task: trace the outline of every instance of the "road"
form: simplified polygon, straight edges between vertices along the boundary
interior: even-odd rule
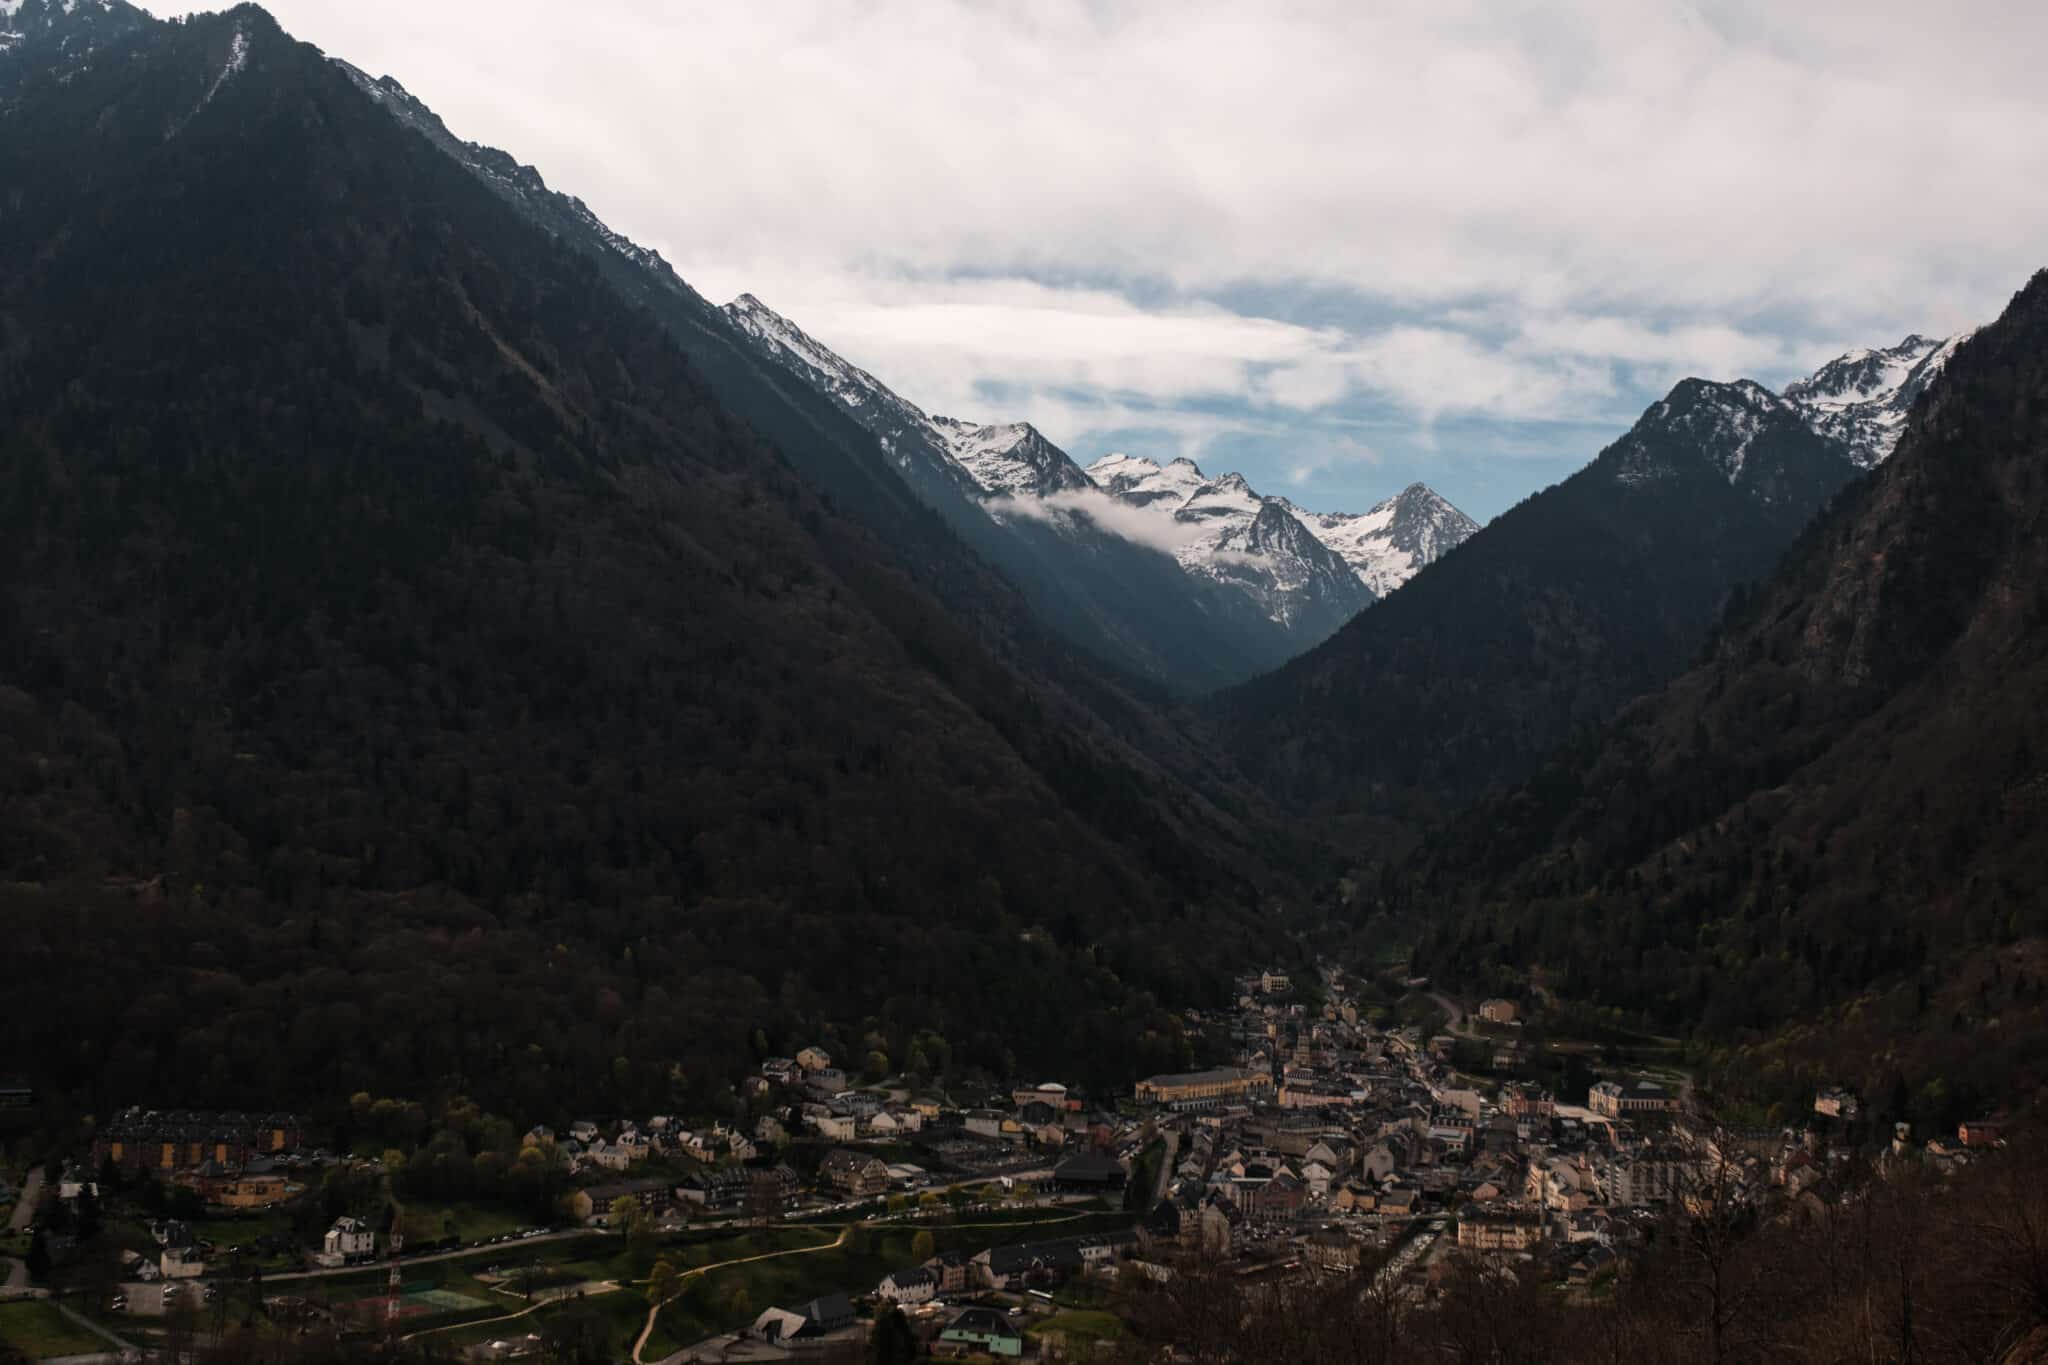
[[[29,1170],[24,1179],[19,1199],[8,1220],[7,1231],[14,1232],[25,1230],[34,1216],[40,1203],[44,1175],[42,1167]],[[0,1295],[15,1297],[28,1290],[28,1273],[24,1262],[9,1257],[0,1257]]]
[[[1178,1163],[1179,1133],[1175,1129],[1164,1134],[1166,1146],[1150,1201],[1138,1211],[1142,1214],[1149,1214],[1163,1200]]]
[[[1428,997],[1446,1011],[1449,1017],[1446,1030],[1455,1036],[1466,1038],[1477,1038],[1481,1036],[1476,1031],[1463,1026],[1465,1015],[1464,1009],[1448,996],[1437,992],[1431,992]]]
[[[44,1181],[43,1168],[36,1168],[29,1171],[24,1180],[19,1200],[13,1211],[8,1224],[8,1231],[20,1231],[27,1228],[39,1205]]]
[[[602,1228],[586,1228],[546,1234],[534,1237],[400,1258],[400,1266],[411,1266],[458,1259],[506,1255],[518,1249],[578,1238],[616,1235]],[[391,1261],[381,1258],[372,1262],[356,1265],[295,1272],[265,1273],[265,1284],[370,1273],[388,1267]]]

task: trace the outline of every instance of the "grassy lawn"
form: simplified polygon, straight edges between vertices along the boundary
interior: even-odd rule
[[[508,1210],[482,1205],[436,1205],[409,1203],[405,1206],[405,1228],[408,1239],[432,1241],[452,1234],[464,1243],[515,1233],[533,1224],[531,1218]]]
[[[1122,1333],[1122,1322],[1112,1314],[1104,1311],[1063,1311],[1030,1327],[1026,1334],[1035,1337],[1058,1335],[1075,1345],[1092,1346],[1116,1340]]]
[[[92,1353],[105,1349],[104,1341],[65,1319],[54,1306],[42,1301],[26,1301],[0,1305],[0,1341],[33,1360]]]
[[[292,1219],[281,1211],[253,1214],[229,1216],[211,1216],[191,1221],[189,1225],[197,1239],[212,1243],[223,1253],[231,1246],[239,1245],[248,1246],[262,1236],[280,1233],[290,1235]]]

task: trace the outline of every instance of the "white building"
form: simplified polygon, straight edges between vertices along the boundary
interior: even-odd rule
[[[353,1217],[342,1217],[324,1235],[322,1251],[317,1258],[323,1266],[338,1266],[353,1260],[374,1256],[376,1235],[366,1223]]]

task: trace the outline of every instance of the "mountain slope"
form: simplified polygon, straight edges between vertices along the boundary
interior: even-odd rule
[[[1524,776],[1541,757],[1676,671],[1697,647],[1731,588],[1765,574],[1813,513],[1856,472],[1841,445],[1811,433],[1795,408],[1757,386],[1687,380],[1579,474],[1511,509],[1309,656],[1215,701],[1213,713],[1242,765],[1277,792],[1382,851],[1496,784]]]
[[[1969,334],[1964,333],[1938,342],[1913,334],[1893,348],[1852,350],[1809,376],[1786,387],[1783,397],[1800,408],[1815,431],[1845,442],[1858,466],[1871,469],[1890,456],[1900,437],[1913,404]]]
[[[1914,1096],[1911,1116],[1935,1123],[2032,1092],[2048,1022],[2038,988],[2048,860],[2038,834],[2048,792],[2042,700],[2048,693],[2048,277],[2048,273],[2020,292],[2001,320],[1964,341],[1912,411],[1894,456],[1802,536],[1780,570],[1732,609],[1704,660],[1639,705],[1592,751],[1433,849],[1424,878],[1432,905],[1473,892],[1469,853],[1516,826],[1533,857],[1481,894],[1487,907],[1436,934],[1425,951],[1444,970],[1483,972],[1504,953],[1551,968],[1557,986],[1688,1023],[1721,1042],[1740,1030],[1794,1031],[1762,1054],[1727,1058],[1746,1088],[1789,1103],[1826,1070],[1878,1097],[1902,1087]],[[1830,1017],[1821,1012],[1862,996],[1860,1008]]]
[[[683,1084],[712,1095],[757,1045],[871,1017],[878,1052],[931,1032],[972,1065],[1098,1057],[1105,1072],[1187,1059],[1172,1018],[1147,1026],[1146,982],[1192,986],[1230,939],[1268,833],[1179,718],[1049,640],[1017,597],[793,386],[787,402],[708,326],[694,341],[753,404],[740,422],[657,316],[617,296],[607,262],[544,230],[251,6],[120,35],[62,80],[22,82],[0,112],[0,530],[0,797],[8,813],[0,857],[17,979],[1,1042],[55,1087],[98,1075],[100,1098],[248,1104],[388,1087],[645,1110]],[[378,1047],[363,1046],[363,1002],[378,1001]],[[84,1019],[61,1003],[83,991],[108,1004]],[[285,1034],[254,1020],[326,1020]]]
[[[1480,529],[1476,522],[1424,484],[1416,483],[1362,514],[1310,512],[1289,502],[1285,504],[1323,543],[1349,563],[1376,595],[1384,597],[1411,580],[1416,574],[1460,546]]]
[[[1212,554],[1189,556],[1183,548],[1201,532],[1174,528],[1163,535],[1134,536],[1118,520],[1091,478],[1029,424],[983,425],[928,415],[749,294],[726,306],[725,317],[765,355],[832,399],[877,437],[889,463],[926,499],[963,499],[980,509],[984,533],[1003,537],[1010,555],[1026,554],[1036,568],[1021,581],[1054,581],[1066,599],[1084,604],[1095,636],[1112,642],[1105,655],[1182,691],[1220,688],[1277,665],[1328,636],[1372,599],[1317,542],[1275,526],[1262,537],[1216,529]]]

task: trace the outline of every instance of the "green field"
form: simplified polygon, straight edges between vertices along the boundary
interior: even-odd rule
[[[1105,1311],[1082,1310],[1061,1312],[1028,1328],[1027,1335],[1038,1337],[1050,1335],[1060,1336],[1073,1345],[1090,1347],[1114,1341],[1120,1337],[1123,1329],[1121,1321],[1113,1314]]]
[[[517,1232],[532,1225],[531,1218],[508,1210],[482,1205],[434,1205],[409,1203],[404,1206],[406,1236],[413,1240],[436,1240],[452,1234],[464,1244]]]
[[[106,1349],[106,1342],[72,1323],[46,1301],[25,1301],[0,1305],[0,1341],[32,1360],[93,1353]]]

